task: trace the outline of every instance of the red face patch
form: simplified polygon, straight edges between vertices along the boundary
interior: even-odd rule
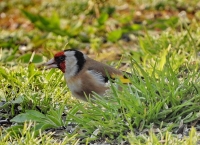
[[[65,72],[65,68],[66,70],[65,66],[65,62],[61,62],[60,65],[60,69],[64,74]]]
[[[58,57],[64,55],[64,52],[62,51],[57,53],[53,56],[55,57]]]
[[[64,73],[65,73],[65,68],[66,70],[65,65],[65,56],[63,51],[56,53],[54,56],[55,63],[57,64],[59,69]]]

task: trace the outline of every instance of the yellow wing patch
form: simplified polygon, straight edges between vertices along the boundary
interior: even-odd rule
[[[111,79],[115,79],[118,78],[121,82],[125,84],[130,83],[131,83],[130,78],[129,80],[126,76],[113,74],[111,75]]]

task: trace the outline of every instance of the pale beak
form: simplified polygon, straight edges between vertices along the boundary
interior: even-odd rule
[[[46,66],[46,69],[54,68],[58,68],[58,66],[55,61],[54,59],[55,58],[51,59],[43,65]]]

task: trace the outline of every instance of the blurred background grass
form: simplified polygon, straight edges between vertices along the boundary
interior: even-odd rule
[[[166,1],[164,0],[153,0],[149,1],[145,0],[129,0],[125,1],[115,0],[110,0],[106,1],[102,0],[88,0],[81,1],[76,0],[72,1],[68,0],[59,0],[61,1],[51,0],[40,1],[34,0],[26,0],[22,1],[18,0],[14,0],[10,1],[0,1],[0,11],[1,15],[0,28],[1,33],[0,40],[0,46],[3,51],[1,61],[6,62],[16,60],[27,62],[32,51],[36,51],[37,58],[34,59],[35,62],[43,62],[42,56],[50,57],[54,51],[70,48],[77,48],[92,56],[94,52],[100,55],[97,59],[104,60],[104,58],[109,59],[111,58],[116,59],[124,52],[123,50],[133,51],[136,53],[141,51],[141,47],[139,43],[141,38],[145,37],[147,32],[152,36],[157,36],[162,32],[170,33],[175,31],[178,32],[189,24],[192,31],[198,28],[198,23],[200,19],[199,3],[198,0],[191,1],[183,0]],[[151,53],[155,53],[157,49],[151,49]]]

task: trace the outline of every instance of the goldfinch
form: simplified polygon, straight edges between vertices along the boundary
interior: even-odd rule
[[[109,82],[109,78],[116,78],[116,76],[120,78],[125,83],[129,83],[130,81],[124,76],[123,72],[109,66],[100,62],[94,60],[90,58],[86,55],[79,51],[74,49],[68,49],[70,50],[66,50],[56,53],[52,59],[45,63],[45,65],[47,69],[52,68],[59,68],[64,74],[65,79],[67,83],[68,87],[72,93],[73,96],[79,99],[86,101],[88,97],[92,96],[93,92],[102,96],[105,94],[106,90],[108,90],[108,85],[105,85]]]

